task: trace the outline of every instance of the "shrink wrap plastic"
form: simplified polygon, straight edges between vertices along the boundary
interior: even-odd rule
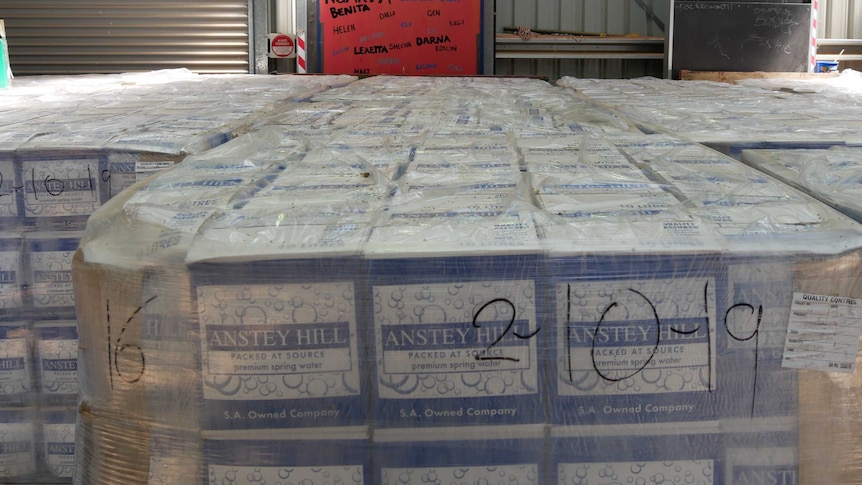
[[[827,148],[834,145],[859,145],[862,141],[862,104],[858,103],[860,88],[858,76],[843,77],[846,86],[855,86],[853,95],[840,96],[836,94],[821,93],[814,95],[805,95],[800,91],[787,90],[775,91],[754,87],[759,81],[750,81],[751,85],[735,85],[704,81],[689,81],[683,82],[650,78],[626,80],[600,80],[565,77],[557,81],[559,85],[576,91],[579,95],[613,111],[630,120],[646,132],[671,133],[708,146],[739,159],[741,150],[761,148]]]
[[[185,161],[113,198],[92,216],[74,262],[81,403],[78,415],[76,484],[362,484],[861,483],[858,348],[862,226],[813,198],[711,149],[671,135],[638,133],[624,118],[540,80],[379,76],[331,89],[256,122],[251,132]]]
[[[805,192],[834,207],[858,221],[862,221],[862,148],[850,147],[834,147],[830,149],[794,150],[743,150],[742,161],[747,164]]]
[[[103,203],[133,183],[192,154],[217,146],[248,130],[256,120],[287,104],[306,99],[318,91],[348,83],[355,78],[348,76],[264,76],[242,75],[218,76],[198,75],[180,69],[134,74],[67,77],[47,77],[21,78],[14,88],[0,92],[0,147],[0,191],[6,196],[0,206],[0,227],[14,230],[38,228],[66,230],[83,229],[87,216]]]
[[[88,216],[114,195],[137,181],[186,157],[225,142],[251,128],[254,123],[286,105],[306,99],[317,92],[355,80],[349,76],[198,76],[182,69],[128,75],[20,78],[15,86],[0,93],[0,335],[0,445],[0,483],[70,483],[73,477],[76,424],[78,412],[78,340],[72,262]],[[163,307],[170,318],[191,311],[186,297],[182,308]],[[155,323],[163,316],[145,311],[141,314]],[[161,361],[155,356],[150,364],[157,369]],[[153,279],[144,279],[143,286],[152,285]]]
[[[851,69],[845,69],[839,76],[833,77],[829,76],[822,78],[796,79],[769,78],[761,79],[736,79],[735,84],[775,91],[789,92],[802,95],[806,98],[814,98],[811,100],[817,102],[824,97],[843,105],[852,102],[858,105],[862,104],[862,73]]]

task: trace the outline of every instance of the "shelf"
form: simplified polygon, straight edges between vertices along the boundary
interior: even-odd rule
[[[833,61],[837,58],[842,61],[862,61],[862,39],[817,39],[817,50],[816,59],[824,61]]]
[[[514,34],[497,34],[495,54],[496,59],[615,59],[660,60],[664,59],[664,37],[594,36],[556,35],[536,35],[525,40]]]

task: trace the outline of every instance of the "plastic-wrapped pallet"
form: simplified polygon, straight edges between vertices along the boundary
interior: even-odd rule
[[[195,75],[183,69],[138,74],[26,79],[1,95],[5,146],[0,154],[0,168],[4,177],[0,189],[8,190],[5,201],[13,210],[0,212],[0,221],[7,228],[16,227],[66,230],[83,228],[87,216],[103,203],[136,181],[181,160],[187,155],[204,151],[247,131],[255,122],[285,104],[301,101],[324,89],[349,83],[356,78],[348,76],[257,76],[249,75],[213,76]]]
[[[851,69],[845,69],[836,77],[828,76],[823,78],[795,79],[770,78],[758,79],[750,79],[744,78],[735,80],[735,84],[775,91],[793,92],[804,96],[812,94],[829,99],[841,104],[851,101],[858,105],[862,103],[862,73]]]
[[[146,176],[173,165],[187,155],[219,145],[250,128],[253,123],[286,103],[295,104],[322,90],[351,82],[354,78],[347,76],[200,76],[181,70],[126,75],[24,78],[0,95],[0,229],[5,231],[0,239],[0,402],[15,429],[0,455],[0,483],[70,483],[73,475],[78,393],[77,359],[78,349],[72,262],[85,222],[91,213],[116,194]],[[157,313],[145,308],[140,314],[151,323],[153,333],[159,332],[163,321],[190,309],[166,307]],[[144,285],[172,284],[172,280],[152,276],[145,279]],[[24,427],[33,434],[25,446],[21,438]],[[158,358],[149,364],[159,366]]]
[[[848,147],[834,147],[827,150],[746,150],[742,152],[742,162],[775,177],[817,198],[859,221],[862,221],[862,203],[859,198],[862,194],[862,148]]]
[[[540,204],[561,220],[541,224],[548,246],[550,293],[555,294],[555,357],[551,383],[555,400],[551,420],[552,449],[566,450],[554,458],[572,477],[601,465],[620,480],[658,474],[707,483],[748,483],[775,475],[796,481],[805,464],[797,461],[797,419],[800,408],[795,371],[782,367],[790,365],[786,341],[793,276],[800,259],[822,259],[821,253],[842,252],[830,229],[822,232],[826,208],[714,151],[693,144],[650,153],[623,147],[618,151],[641,171],[618,172],[612,181],[606,171],[584,169],[584,176],[565,173],[537,179],[536,193]],[[576,461],[569,455],[591,450]]]
[[[318,130],[301,130],[288,113],[274,114],[272,124],[184,162],[110,201],[93,216],[73,265],[79,318],[81,394],[76,483],[115,483],[416,483],[858,483],[859,384],[837,372],[856,372],[859,336],[854,304],[862,295],[859,276],[862,226],[800,192],[710,149],[669,136],[636,134],[621,120],[538,80],[378,77],[319,95],[297,117],[306,120],[320,102]],[[834,446],[810,433],[818,424],[836,430]],[[841,403],[825,404],[809,391],[816,388],[832,392]],[[403,132],[385,122],[396,116]]]
[[[739,159],[741,150],[763,148],[827,148],[834,145],[859,144],[862,125],[862,106],[823,94],[795,94],[791,92],[775,92],[744,86],[702,81],[676,81],[646,78],[630,80],[595,80],[564,77],[557,84],[578,92],[581,96],[613,111],[635,123],[646,132],[671,133],[698,143],[702,143]]]

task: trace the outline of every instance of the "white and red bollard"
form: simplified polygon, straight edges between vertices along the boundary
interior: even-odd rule
[[[306,39],[306,31],[302,30],[297,32],[296,41],[296,58],[297,60],[296,73],[307,73]]]

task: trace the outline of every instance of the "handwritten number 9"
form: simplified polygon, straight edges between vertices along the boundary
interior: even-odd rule
[[[744,311],[748,310],[752,316],[755,312],[755,307],[747,303],[740,303],[732,306],[725,312],[724,321],[725,329],[728,335],[735,340],[741,342],[745,342],[754,339],[754,370],[751,407],[751,416],[755,415],[754,414],[756,399],[759,352],[759,330],[762,322],[763,310],[762,304],[757,307],[757,315],[754,329],[749,336],[738,335],[732,331],[728,322],[730,315],[740,310]]]
[[[475,360],[503,360],[515,362],[519,362],[520,359],[511,357],[499,356],[491,356],[487,355],[488,351],[500,343],[505,336],[511,331],[513,335],[519,339],[529,339],[533,337],[538,333],[540,328],[526,335],[522,335],[516,332],[512,331],[516,316],[516,307],[510,300],[503,298],[498,298],[489,301],[482,305],[474,315],[472,322],[473,328],[482,328],[478,321],[479,315],[488,307],[500,303],[505,303],[511,308],[511,317],[508,324],[503,332],[490,344],[480,353],[475,356]]]

